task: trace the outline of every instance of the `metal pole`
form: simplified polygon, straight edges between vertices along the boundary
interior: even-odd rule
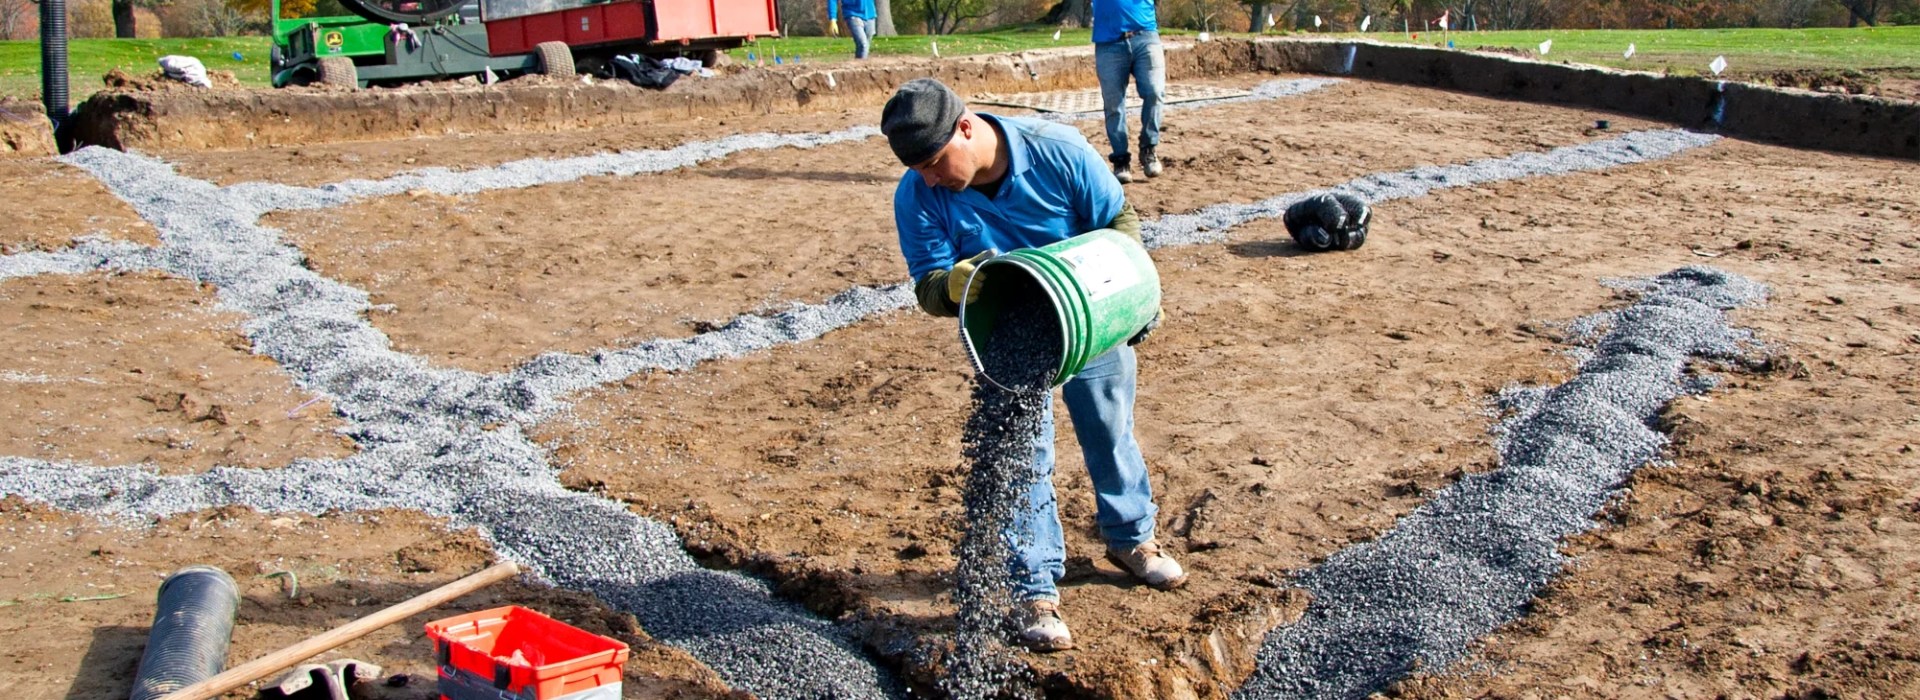
[[[40,23],[43,103],[57,137],[64,133],[63,128],[70,114],[68,44],[67,6],[65,0],[40,0]]]

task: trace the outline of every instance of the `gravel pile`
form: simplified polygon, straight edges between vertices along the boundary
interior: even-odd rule
[[[1627,285],[1642,296],[1629,307],[1584,318],[1572,326],[1591,350],[1573,378],[1559,386],[1508,390],[1498,400],[1507,417],[1493,429],[1502,464],[1497,471],[1467,476],[1406,516],[1378,540],[1345,548],[1298,578],[1314,598],[1300,622],[1271,633],[1257,654],[1258,670],[1234,697],[1249,700],[1289,698],[1365,698],[1417,669],[1440,670],[1467,654],[1471,642],[1523,614],[1529,601],[1567,562],[1557,549],[1561,539],[1596,527],[1592,518],[1635,469],[1658,459],[1667,439],[1655,429],[1656,414],[1669,401],[1707,385],[1686,375],[1693,360],[1733,360],[1752,350],[1751,334],[1728,324],[1727,310],[1765,301],[1766,288],[1734,274],[1693,266]]]
[[[987,373],[1006,389],[977,376],[972,393],[972,409],[962,433],[963,454],[970,464],[963,497],[965,523],[956,554],[953,595],[956,608],[956,629],[941,685],[955,700],[989,700],[996,697],[1020,667],[1007,644],[1010,634],[1017,634],[1019,621],[1012,595],[1009,565],[1018,542],[1012,540],[1016,522],[1025,508],[1026,495],[1038,476],[1031,467],[1051,398],[1050,383],[1063,355],[1061,332],[1051,306],[1035,288],[1032,293],[1006,292],[1013,303],[1000,313],[997,325],[989,332],[980,360]],[[1000,284],[1037,287],[1031,279],[1016,275]]]

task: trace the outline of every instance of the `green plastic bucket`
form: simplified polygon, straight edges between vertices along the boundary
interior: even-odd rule
[[[1022,249],[992,257],[977,266],[967,286],[983,285],[978,300],[960,305],[960,332],[969,357],[980,374],[996,386],[1007,387],[988,373],[981,359],[988,348],[984,346],[999,318],[1000,311],[1012,300],[1007,291],[1040,290],[1052,308],[1062,335],[1061,352],[1051,386],[1063,385],[1084,368],[1087,363],[1127,341],[1152,321],[1160,308],[1161,290],[1156,268],[1143,246],[1123,233],[1105,228],[1039,248]],[[1003,276],[1022,275],[1035,284],[1007,284]]]

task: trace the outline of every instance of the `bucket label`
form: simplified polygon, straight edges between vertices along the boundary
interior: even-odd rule
[[[1075,275],[1085,289],[1090,304],[1131,287],[1140,282],[1139,272],[1126,252],[1117,242],[1110,240],[1096,240],[1064,252],[1059,257],[1074,269]]]

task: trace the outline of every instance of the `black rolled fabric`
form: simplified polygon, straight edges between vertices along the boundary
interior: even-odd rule
[[[1365,244],[1371,213],[1364,200],[1346,194],[1319,194],[1290,205],[1283,215],[1283,221],[1293,239],[1299,247],[1312,252],[1358,249]]]

